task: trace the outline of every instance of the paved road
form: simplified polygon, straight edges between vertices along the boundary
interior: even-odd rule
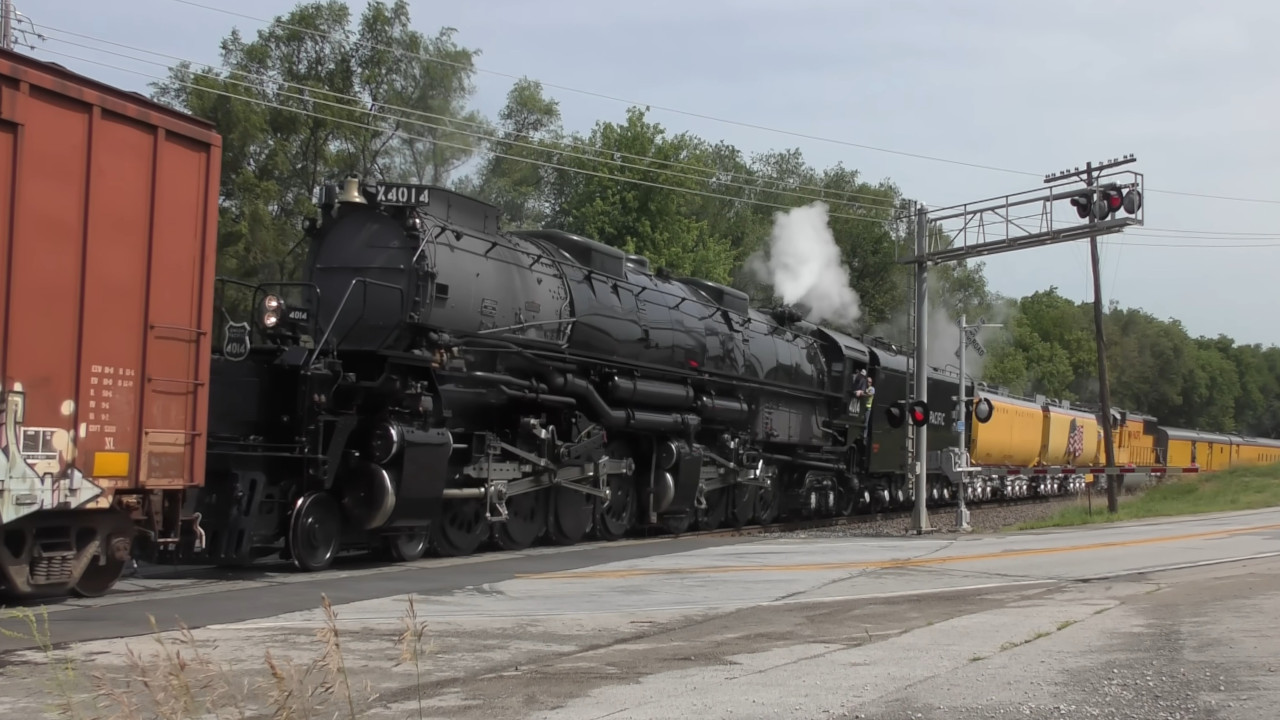
[[[358,698],[365,679],[380,696],[370,717],[510,718],[823,717],[912,718],[1061,717],[1267,717],[1280,694],[1280,644],[1273,620],[1280,609],[1280,509],[1078,530],[957,538],[730,539],[644,542],[440,563],[429,569],[356,569],[321,579],[299,576],[259,579],[219,592],[208,586],[139,590],[99,607],[64,606],[49,615],[54,640],[104,635],[112,623],[140,623],[144,608],[179,607],[184,618],[206,614],[206,626],[192,633],[209,662],[231,669],[215,677],[186,651],[187,672],[227,687],[266,676],[263,656],[304,669],[324,648],[313,639],[324,615],[314,608],[322,589],[336,602],[341,649]],[[38,651],[12,651],[0,656],[5,678],[0,707],[35,718],[50,701],[48,660]],[[155,656],[132,668],[120,640],[75,643],[68,654],[124,688],[125,679],[164,665]],[[417,661],[403,662],[397,644],[409,592],[426,627]],[[146,657],[158,646],[141,639],[129,643]],[[257,703],[269,701],[268,688],[249,691]],[[140,685],[129,697],[148,696]],[[276,682],[289,683],[287,667]]]

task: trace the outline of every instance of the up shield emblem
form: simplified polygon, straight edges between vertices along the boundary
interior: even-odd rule
[[[250,349],[250,325],[246,322],[230,322],[226,325],[223,349],[223,353],[226,358],[233,361],[241,361],[248,357]]]

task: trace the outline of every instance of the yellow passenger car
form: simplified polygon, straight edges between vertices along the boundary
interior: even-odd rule
[[[1231,465],[1259,465],[1280,462],[1280,440],[1262,438],[1231,435],[1232,445]]]
[[[1157,430],[1156,452],[1158,460],[1171,467],[1198,466],[1203,472],[1224,469],[1231,466],[1232,452],[1232,439],[1226,435],[1179,428],[1162,427]]]

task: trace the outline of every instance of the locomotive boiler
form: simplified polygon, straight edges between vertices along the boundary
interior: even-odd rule
[[[557,230],[502,231],[495,207],[438,187],[364,182],[353,176],[325,190],[319,220],[308,228],[307,269],[301,282],[248,286],[220,280],[222,303],[238,288],[255,317],[226,324],[212,370],[213,401],[205,487],[189,510],[224,521],[206,524],[208,553],[217,562],[245,562],[279,547],[305,570],[326,567],[341,548],[375,544],[400,560],[416,558],[432,546],[442,554],[472,553],[488,540],[508,549],[526,547],[542,537],[561,543],[620,537],[640,523],[672,530],[772,520],[787,506],[808,514],[846,513],[866,497],[867,447],[848,408],[853,374],[874,367],[873,351],[853,338],[804,322],[793,308],[754,309],[743,292],[701,279],[679,277],[603,243]]]

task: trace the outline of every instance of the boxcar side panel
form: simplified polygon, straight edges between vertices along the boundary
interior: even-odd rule
[[[148,328],[145,346],[147,373],[144,402],[142,462],[143,483],[149,487],[182,486],[195,476],[195,447],[205,405],[201,398],[207,393],[208,361],[208,325],[202,295],[191,291],[204,285],[205,260],[200,241],[206,228],[210,159],[206,150],[177,135],[164,135],[156,142],[159,149],[157,177],[164,179],[155,192],[147,316]]]
[[[141,407],[142,353],[136,329],[145,315],[146,284],[139,281],[141,268],[147,267],[150,214],[147,201],[153,186],[151,168],[154,151],[153,130],[134,121],[94,111],[92,125],[93,140],[131,157],[131,163],[107,162],[101,152],[91,161],[89,211],[85,248],[86,266],[92,270],[84,275],[85,309],[81,337],[86,352],[81,368],[82,422],[86,424],[85,459],[95,479],[131,478],[137,469],[140,434],[136,415]]]
[[[78,329],[81,325],[81,291],[89,126],[89,115],[82,104],[33,86],[29,95],[7,96],[20,102],[17,152],[13,166],[6,168],[13,191],[3,361],[5,401],[1,422],[9,467],[1,512],[5,521],[65,503],[76,507],[101,495],[91,483],[83,483],[76,451],[82,433],[76,425],[80,352]]]
[[[0,52],[0,224],[4,245],[0,252],[0,368],[5,396],[0,411],[0,440],[9,467],[0,477],[0,521],[9,521],[43,508],[106,504],[113,490],[191,486],[202,483],[218,188],[220,140],[208,125],[155,106],[146,100],[28,58]]]

